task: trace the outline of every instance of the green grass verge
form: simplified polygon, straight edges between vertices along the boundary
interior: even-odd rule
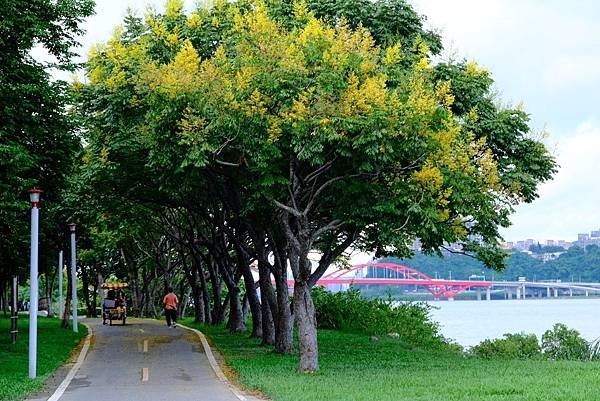
[[[320,360],[320,372],[309,375],[296,373],[298,355],[284,356],[274,354],[269,347],[261,347],[258,340],[250,339],[245,335],[231,335],[223,329],[186,323],[203,331],[223,354],[228,364],[239,376],[239,380],[246,388],[259,390],[274,401],[329,401],[333,400],[356,401],[459,401],[583,401],[600,400],[600,363],[560,361],[520,360],[486,360],[474,358],[466,358],[463,354],[449,351],[413,349],[395,339],[383,338],[376,342],[370,342],[367,336],[326,330],[319,331]]]
[[[81,338],[87,334],[87,328],[83,325],[79,325],[79,333],[75,333],[71,330],[60,329],[60,319],[38,317],[38,339],[37,378],[33,380],[28,379],[28,362],[29,320],[27,315],[19,315],[19,335],[17,344],[13,345],[10,340],[10,320],[0,316],[0,401],[13,401],[22,399],[28,394],[41,388],[46,378],[66,361],[73,349],[77,345]]]

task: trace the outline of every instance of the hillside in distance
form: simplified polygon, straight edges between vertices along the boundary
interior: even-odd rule
[[[552,280],[591,282],[600,282],[600,248],[595,245],[589,245],[584,249],[575,246],[565,251],[553,260],[543,261],[524,252],[511,251],[507,261],[507,268],[501,272],[491,270],[487,268],[479,261],[468,256],[457,254],[446,254],[442,257],[426,255],[422,253],[416,253],[411,259],[386,258],[381,260],[396,262],[420,271],[433,278],[463,280],[467,280],[471,277],[479,275],[478,279],[497,280],[515,281],[520,277],[525,277],[529,281]],[[533,249],[534,253],[554,252],[556,250],[540,247]]]

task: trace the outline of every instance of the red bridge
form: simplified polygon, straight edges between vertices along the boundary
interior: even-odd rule
[[[392,263],[380,263],[375,262],[357,265],[325,275],[316,284],[324,286],[339,284],[368,284],[391,285],[395,286],[402,285],[415,285],[423,287],[431,293],[435,299],[446,298],[452,300],[458,294],[466,290],[473,288],[483,288],[488,289],[492,287],[492,282],[488,281],[476,281],[444,280],[432,279],[423,273],[409,267]],[[377,272],[380,268],[387,271],[383,278],[373,277],[368,277],[369,268],[377,268],[372,272]],[[289,284],[293,287],[293,279]]]

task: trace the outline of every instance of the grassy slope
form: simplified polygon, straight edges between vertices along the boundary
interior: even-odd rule
[[[322,330],[319,334],[321,371],[313,375],[303,375],[295,372],[298,360],[297,356],[281,356],[273,354],[268,347],[257,347],[258,341],[226,333],[224,329],[196,326],[205,332],[216,346],[222,351],[230,367],[238,373],[240,381],[250,389],[258,389],[275,401],[363,400],[396,401],[526,401],[591,401],[600,400],[600,363],[503,360],[484,360],[465,357],[461,354],[445,351],[415,350],[405,346],[397,340],[383,338],[377,342],[370,342],[366,336]]]
[[[10,320],[0,316],[0,400],[18,400],[23,398],[29,393],[42,387],[46,377],[66,361],[72,350],[83,336],[87,335],[87,328],[83,325],[79,325],[79,333],[75,333],[71,330],[64,330],[59,327],[60,323],[59,319],[53,319],[38,317],[38,341],[37,380],[28,380],[28,337],[29,323],[28,316],[20,315],[19,320],[19,337],[16,345],[12,345],[10,341]]]

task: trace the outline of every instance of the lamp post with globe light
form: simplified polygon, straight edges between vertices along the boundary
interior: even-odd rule
[[[76,223],[70,223],[69,225],[71,241],[71,267],[72,289],[72,305],[73,327],[73,332],[78,332],[78,316],[77,312],[78,304],[77,296],[76,265],[76,240],[75,236],[76,232]]]
[[[37,323],[38,301],[38,269],[39,217],[39,204],[42,191],[38,189],[29,190],[31,206],[31,241],[30,264],[30,290],[29,327],[29,378],[36,379],[37,361]]]

